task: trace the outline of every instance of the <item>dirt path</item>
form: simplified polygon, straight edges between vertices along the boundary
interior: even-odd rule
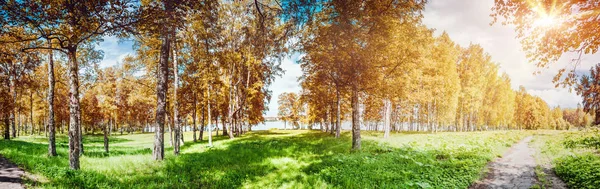
[[[512,188],[521,189],[527,189],[538,183],[537,181],[534,169],[536,165],[533,155],[534,155],[534,150],[527,145],[532,138],[533,137],[529,136],[511,147],[503,156],[503,157],[496,160],[488,165],[489,170],[487,178],[474,184],[474,185],[469,188],[475,189],[502,188],[514,189]]]
[[[0,189],[22,189],[24,188],[22,184],[23,181],[22,178],[24,176],[25,172],[12,163],[8,161],[8,160],[0,155]]]

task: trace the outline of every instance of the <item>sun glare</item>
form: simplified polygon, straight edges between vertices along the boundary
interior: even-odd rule
[[[542,27],[546,28],[547,27],[551,27],[557,24],[557,23],[556,19],[553,16],[547,15],[543,16],[542,16],[535,21],[534,24],[535,27]]]
[[[535,3],[531,1],[527,0],[528,3],[532,6],[532,10],[534,13],[534,18],[533,27],[538,28],[546,28],[546,29],[555,27],[562,24],[561,18],[557,14],[558,10],[562,8],[556,6],[556,1],[552,2],[552,6],[545,6],[539,3]]]
[[[556,25],[556,19],[553,18],[555,17],[549,16],[546,16],[539,18],[535,21],[534,25],[537,27],[545,27],[543,28],[551,27],[555,25]]]

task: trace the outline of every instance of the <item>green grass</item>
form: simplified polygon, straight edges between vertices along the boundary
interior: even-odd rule
[[[550,182],[547,177],[549,176],[544,172],[543,166],[542,168],[540,165],[536,165],[536,166],[534,169],[535,174],[539,182],[539,186],[537,183],[536,186],[538,188],[551,188],[551,182]]]
[[[564,132],[553,131],[543,132],[537,135],[531,145],[538,150],[536,157],[538,164],[550,164],[557,176],[561,178],[570,188],[594,188],[600,185],[600,157],[598,154],[600,146],[600,136],[597,130],[592,131]]]
[[[488,162],[501,154],[514,143],[530,133],[513,131],[423,134],[393,134],[389,139],[382,139],[382,133],[363,132],[363,151],[351,152],[350,133],[343,133],[342,138],[337,139],[327,134],[316,131],[266,131],[249,133],[242,137],[230,140],[220,136],[215,138],[214,148],[207,148],[206,142],[193,143],[188,141],[183,147],[181,155],[177,157],[172,154],[172,148],[165,149],[166,159],[161,162],[152,161],[151,153],[153,134],[118,135],[111,137],[111,146],[109,155],[103,152],[102,136],[85,136],[85,154],[81,159],[81,171],[68,170],[67,138],[60,135],[57,140],[58,157],[48,157],[46,139],[39,136],[22,137],[11,141],[0,141],[0,153],[30,172],[46,177],[46,182],[38,183],[33,187],[50,188],[306,188],[465,188],[481,177],[483,169]],[[191,133],[186,133],[185,139],[191,139]],[[166,135],[166,146],[170,146]]]

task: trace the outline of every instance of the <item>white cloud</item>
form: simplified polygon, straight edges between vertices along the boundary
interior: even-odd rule
[[[120,42],[118,38],[112,36],[108,37],[104,37],[104,42],[99,43],[98,49],[104,51],[104,59],[100,63],[100,67],[109,67],[115,65],[119,62],[126,56],[133,53],[132,44],[134,44],[130,41],[126,41]]]
[[[569,90],[567,89],[562,88],[558,89],[535,90],[527,90],[528,93],[535,96],[538,96],[542,98],[547,102],[550,107],[554,107],[559,106],[565,108],[565,107],[570,108],[575,108],[577,104],[581,102],[581,98],[573,92],[569,92]]]
[[[302,74],[302,71],[300,65],[296,63],[296,62],[301,55],[295,54],[291,57],[286,58],[281,62],[281,67],[285,72],[281,78],[276,78],[275,80],[269,88],[272,92],[272,97],[270,102],[268,106],[269,110],[266,112],[265,116],[271,117],[273,116],[277,116],[277,107],[278,109],[277,99],[280,94],[286,92],[291,92],[300,93],[301,89],[298,79]]]

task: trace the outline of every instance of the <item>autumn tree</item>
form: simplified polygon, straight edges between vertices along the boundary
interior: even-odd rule
[[[100,0],[94,1],[54,1],[50,2],[32,1],[4,1],[0,2],[1,11],[0,15],[7,20],[7,24],[16,26],[25,27],[32,37],[22,38],[18,41],[33,41],[41,39],[56,41],[58,45],[56,47],[45,45],[28,47],[24,49],[49,49],[61,52],[67,55],[69,62],[70,114],[69,141],[70,167],[73,169],[79,169],[80,141],[78,136],[80,131],[79,96],[79,65],[77,55],[78,50],[81,44],[95,40],[105,35],[119,35],[124,31],[131,30],[131,28],[138,20],[136,4],[126,0],[112,0],[110,1]]]
[[[593,123],[595,125],[600,124],[600,98],[597,96],[600,95],[600,64],[591,68],[589,75],[582,76],[576,88],[577,94],[581,96],[582,98],[583,111],[591,114],[595,116]]]
[[[278,115],[280,119],[284,121],[284,129],[286,129],[287,122],[289,122],[295,127],[297,127],[300,119],[300,114],[302,110],[301,102],[299,96],[295,93],[291,92],[293,93],[283,93],[279,95],[277,103],[278,103]]]
[[[169,62],[171,53],[172,41],[176,40],[174,35],[178,28],[183,28],[183,20],[184,16],[195,3],[201,4],[197,1],[166,0],[168,1],[156,2],[158,1],[148,2],[144,1],[142,6],[145,11],[145,15],[151,19],[146,19],[139,29],[148,36],[152,36],[155,41],[157,38],[160,45],[158,48],[153,48],[153,50],[160,49],[157,63],[156,74],[156,91],[157,101],[155,121],[155,138],[153,152],[153,158],[156,160],[164,160],[164,129],[167,112],[167,98],[169,71]]]
[[[588,121],[586,120],[592,120],[588,117],[591,117],[591,115],[583,111],[580,104],[579,105],[578,103],[577,108],[573,108],[563,109],[563,119],[568,123],[569,129],[571,126],[576,127],[584,127],[588,126]]]
[[[6,127],[6,132],[5,139],[10,139],[11,127],[12,125],[12,136],[14,139],[17,135],[17,127],[15,122],[16,114],[16,110],[19,106],[18,101],[18,96],[17,92],[22,86],[26,84],[28,78],[27,75],[32,73],[34,68],[39,64],[40,60],[39,54],[36,52],[23,52],[20,50],[30,45],[35,45],[35,42],[25,42],[15,43],[7,43],[0,48],[0,71],[4,77],[2,85],[8,93],[3,99],[4,113],[3,111]],[[28,37],[23,28],[17,27],[2,27],[0,31],[0,42],[9,42],[18,41],[22,37]],[[9,32],[14,35],[7,34]]]
[[[306,59],[312,63],[324,65],[316,67],[323,68],[329,68],[338,84],[336,88],[346,88],[350,96],[351,112],[352,117],[353,149],[360,150],[359,98],[359,94],[369,88],[369,82],[376,77],[378,65],[383,63],[372,57],[378,57],[379,50],[386,45],[384,41],[394,34],[393,29],[404,23],[420,17],[420,13],[424,5],[425,1],[389,2],[337,1],[323,2],[322,14],[314,17],[312,31],[305,38],[306,50],[317,49],[310,46],[310,44],[323,44],[325,48],[335,49],[329,61],[318,62],[317,57],[308,52]],[[316,42],[317,41],[326,41],[326,43]]]

